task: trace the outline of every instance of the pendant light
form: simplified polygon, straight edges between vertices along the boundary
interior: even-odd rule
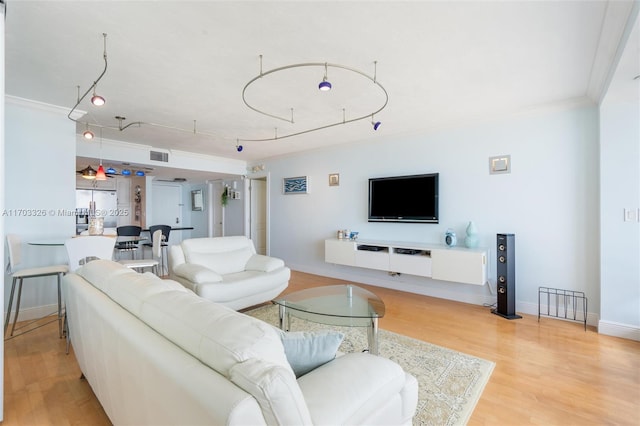
[[[95,176],[95,180],[99,181],[103,181],[107,180],[107,175],[106,177],[105,171],[102,164],[102,157],[101,153],[102,149],[102,128],[100,128],[100,164]]]
[[[92,166],[87,166],[86,168],[80,171],[82,178],[89,180],[94,180],[96,177],[96,170],[91,167]]]

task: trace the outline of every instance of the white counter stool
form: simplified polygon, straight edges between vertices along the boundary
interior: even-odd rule
[[[152,237],[155,231],[160,230],[162,233],[161,247],[162,255],[160,258],[160,270],[161,272],[157,275],[164,275],[165,271],[165,265],[167,265],[167,252],[170,233],[171,229],[171,225],[153,225],[149,227],[149,232]],[[144,243],[144,246],[151,247],[153,243]]]
[[[160,263],[161,252],[162,246],[161,247],[162,234],[162,230],[156,230],[152,236],[152,258],[147,259],[120,260],[117,262],[131,269],[142,270],[145,268],[152,268],[152,271],[157,275],[159,275],[158,266]]]
[[[14,234],[8,234],[7,239],[9,262],[7,269],[12,276],[12,284],[4,327],[5,336],[7,330],[10,318],[16,284],[18,285],[18,292],[15,313],[10,335],[13,336],[20,309],[22,287],[23,279],[50,276],[57,276],[58,312],[57,318],[59,326],[59,334],[62,338],[62,321],[61,278],[68,270],[67,265],[55,265],[40,267],[21,269],[15,269],[21,262],[21,257],[22,243],[20,237]],[[32,329],[24,332],[32,331]]]
[[[112,260],[114,252],[114,248],[116,241],[116,236],[81,236],[67,239],[64,244],[69,258],[69,269],[72,273],[89,260],[98,259]]]

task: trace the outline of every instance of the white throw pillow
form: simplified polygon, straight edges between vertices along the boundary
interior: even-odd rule
[[[284,332],[280,331],[282,341],[287,359],[293,370],[297,378],[330,361],[335,359],[337,351],[344,338],[344,334],[335,331],[327,330],[326,331],[310,332]]]

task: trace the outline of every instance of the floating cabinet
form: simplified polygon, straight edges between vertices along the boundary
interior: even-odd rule
[[[325,243],[325,261],[331,263],[426,277],[439,280],[470,284],[483,285],[487,280],[487,249],[450,248],[442,245],[430,245],[419,243],[400,242],[328,239]]]
[[[486,281],[486,251],[466,251],[447,248],[449,249],[438,249],[432,250],[431,254],[433,263],[432,270],[432,278],[438,280],[451,281],[472,284],[483,285]]]

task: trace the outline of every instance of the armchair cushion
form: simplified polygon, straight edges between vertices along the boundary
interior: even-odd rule
[[[256,271],[269,272],[274,271],[285,266],[284,262],[282,259],[261,255],[256,254],[249,258],[244,270],[251,270]]]
[[[176,276],[186,279],[196,284],[200,284],[210,282],[220,282],[224,280],[221,275],[208,268],[198,264],[184,263],[174,267],[173,271]]]

